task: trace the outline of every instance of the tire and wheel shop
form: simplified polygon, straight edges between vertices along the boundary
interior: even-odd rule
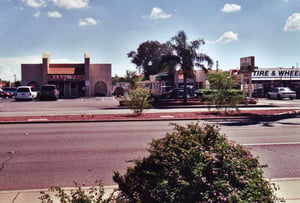
[[[245,94],[251,97],[266,97],[268,92],[272,91],[273,88],[278,87],[288,87],[296,92],[296,98],[300,98],[300,68],[259,68],[255,66],[255,57],[253,56],[246,57],[240,58],[240,70],[232,70],[230,74],[236,75],[237,78]]]
[[[252,72],[251,76],[253,92],[253,96],[256,97],[266,97],[267,93],[273,89],[275,87],[288,87],[293,90],[296,91],[296,98],[300,98],[300,68],[257,68]]]

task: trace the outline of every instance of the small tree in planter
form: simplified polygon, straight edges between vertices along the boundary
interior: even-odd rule
[[[151,101],[150,97],[151,95],[151,90],[146,88],[135,88],[129,92],[129,99],[128,104],[130,108],[135,114],[140,115],[141,115],[144,110],[145,109],[150,107]]]
[[[175,132],[167,134],[164,138],[152,141],[149,151],[151,155],[141,160],[136,160],[134,166],[128,168],[125,175],[115,172],[113,179],[119,186],[120,191],[119,200],[124,200],[124,202],[161,202],[170,203],[174,202],[178,203],[189,202],[257,202],[283,202],[273,194],[277,188],[266,180],[263,176],[262,166],[259,164],[258,159],[253,157],[251,153],[244,147],[226,139],[225,135],[220,134],[218,126],[206,124],[201,127],[197,124],[191,123],[187,128],[174,124]]]
[[[237,83],[236,79],[231,76],[228,72],[219,72],[215,73],[212,73],[208,74],[208,79],[210,84],[210,88],[214,90],[210,92],[208,103],[215,105],[218,110],[224,109],[226,113],[229,109],[234,109],[238,111],[239,104],[240,104],[243,98],[243,92],[240,90],[235,88],[238,86]]]

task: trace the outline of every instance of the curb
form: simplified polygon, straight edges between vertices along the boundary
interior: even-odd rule
[[[0,124],[32,124],[55,123],[72,123],[105,122],[138,122],[153,121],[157,121],[192,120],[215,121],[226,121],[230,120],[235,121],[248,121],[252,122],[265,121],[274,121],[282,119],[290,118],[294,118],[300,115],[300,110],[292,110],[280,113],[256,115],[227,116],[219,115],[221,116],[216,115],[209,117],[204,114],[200,117],[191,116],[185,117],[174,117],[175,114],[169,113],[165,113],[157,114],[157,117],[153,118],[145,118],[135,117],[136,119],[129,118],[118,119],[120,118],[112,119],[93,119],[94,116],[98,116],[103,114],[87,115],[84,116],[80,115],[61,115],[58,117],[69,117],[69,119],[63,120],[50,120],[57,116],[26,116],[20,117],[24,120],[17,121],[19,120],[11,121],[0,121]],[[186,112],[180,112],[179,114],[183,115]],[[108,115],[115,115],[113,114],[105,114]],[[18,118],[16,117],[9,117],[12,118]],[[143,114],[148,114],[147,112]]]

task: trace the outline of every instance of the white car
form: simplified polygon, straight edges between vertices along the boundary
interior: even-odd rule
[[[287,87],[276,87],[270,92],[268,92],[267,97],[270,99],[281,99],[285,98],[294,99],[296,98],[296,92]]]
[[[18,86],[16,97],[15,95],[15,100],[32,100],[37,99],[37,95],[39,94],[35,91],[34,92],[31,86],[20,86],[19,88]]]

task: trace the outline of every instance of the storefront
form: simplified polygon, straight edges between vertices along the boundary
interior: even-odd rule
[[[59,89],[61,98],[68,98],[88,96],[111,96],[111,64],[90,64],[90,58],[88,54],[84,54],[84,63],[74,64],[50,64],[50,54],[44,54],[43,59],[41,64],[22,64],[22,76],[21,85],[29,85],[36,86],[37,88],[45,84],[55,84],[58,89]]]
[[[297,98],[300,98],[300,68],[257,68],[259,69],[255,69],[252,73],[252,82],[254,91],[254,95],[258,97],[262,97],[266,96],[267,92],[271,91],[273,87],[289,87],[297,93]]]

